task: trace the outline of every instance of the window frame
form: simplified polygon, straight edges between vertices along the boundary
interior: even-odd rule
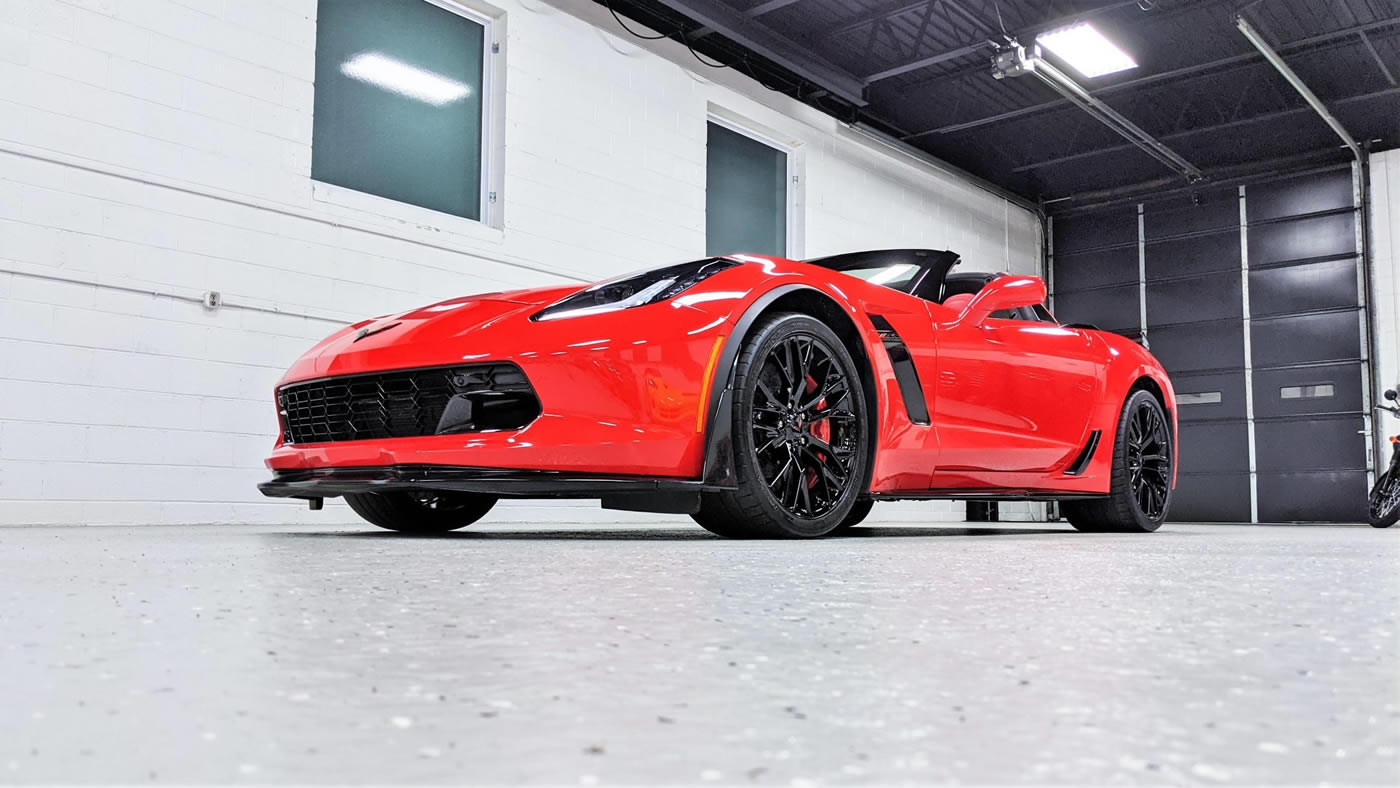
[[[496,63],[504,53],[504,12],[492,6],[467,0],[419,0],[479,25],[483,28],[481,105],[479,165],[479,218],[474,219],[310,177],[314,200],[397,219],[421,221],[423,213],[437,218],[436,225],[459,224],[459,229],[469,235],[480,235],[480,227],[499,232],[503,226],[501,199],[503,183],[503,149],[501,137],[503,130],[504,70]]]
[[[714,124],[758,142],[783,154],[785,163],[784,228],[784,249],[782,258],[800,260],[803,254],[800,226],[797,220],[800,203],[799,188],[802,182],[798,157],[799,145],[781,140],[769,131],[762,130],[755,125],[718,113],[712,108],[706,115],[706,137],[708,141],[708,124]],[[707,165],[706,170],[706,189],[708,190],[709,174]],[[709,238],[705,237],[705,245],[708,250]]]

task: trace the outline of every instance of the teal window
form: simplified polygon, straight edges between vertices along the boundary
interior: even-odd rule
[[[709,122],[707,139],[706,226],[706,254],[756,253],[783,256],[787,255],[788,199],[788,152],[714,122]]]
[[[482,220],[484,183],[483,133],[489,21],[427,0],[320,0],[318,7],[312,163],[313,180],[475,220]]]

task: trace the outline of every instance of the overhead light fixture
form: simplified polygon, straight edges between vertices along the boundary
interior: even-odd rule
[[[431,71],[425,70],[378,52],[365,52],[355,56],[341,65],[340,70],[345,75],[397,94],[436,106],[443,106],[460,100],[471,94],[472,90],[470,86]]]
[[[1089,23],[1085,22],[1037,35],[1036,42],[1060,58],[1084,76],[1091,78],[1137,67],[1137,63],[1126,53],[1107,38]]]

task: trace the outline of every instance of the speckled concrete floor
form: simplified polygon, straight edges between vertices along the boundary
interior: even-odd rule
[[[1147,536],[1080,535],[1060,527],[859,529],[853,537],[801,543],[731,542],[670,524],[650,530],[479,527],[448,538],[406,538],[383,532],[262,527],[0,528],[0,782],[705,783],[776,785],[957,781],[976,783],[1400,783],[1400,533],[1367,528],[1172,526]]]

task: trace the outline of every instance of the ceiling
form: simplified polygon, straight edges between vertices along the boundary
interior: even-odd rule
[[[1025,198],[1061,207],[1187,186],[1184,179],[1033,77],[994,80],[989,60],[1010,37],[1028,46],[1039,33],[1086,19],[1138,61],[1138,68],[1089,80],[1066,68],[1083,87],[1216,181],[1348,159],[1340,140],[1234,26],[1235,15],[1243,13],[1358,141],[1371,140],[1374,151],[1396,147],[1400,139],[1400,0],[601,0],[636,34],[647,34],[637,23],[686,44],[707,64],[731,67],[847,121],[868,124]]]

